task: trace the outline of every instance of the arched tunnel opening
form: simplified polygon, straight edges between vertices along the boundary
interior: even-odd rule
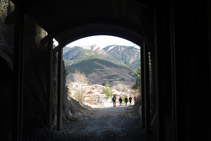
[[[142,115],[146,116],[143,112],[145,111],[141,109],[141,103],[145,103],[141,99],[140,91],[141,87],[141,79],[137,81],[135,81],[134,77],[134,71],[129,73],[130,76],[133,75],[133,85],[130,83],[129,87],[131,87],[137,82],[136,86],[136,90],[139,94],[133,95],[135,94],[128,94],[128,92],[127,91],[127,96],[132,95],[134,101],[134,97],[137,97],[137,101],[136,105],[132,108],[127,109],[126,111],[132,113],[128,113],[127,120],[123,120],[118,123],[117,121],[113,121],[113,122],[117,122],[115,123],[122,126],[121,127],[124,131],[122,132],[118,131],[120,127],[116,129],[107,129],[107,127],[103,128],[104,127],[99,127],[101,123],[108,123],[107,125],[111,124],[112,122],[112,121],[108,121],[105,119],[101,121],[96,124],[96,128],[92,128],[94,129],[90,130],[96,134],[91,133],[89,134],[90,131],[82,130],[80,129],[81,127],[79,120],[84,120],[83,123],[84,125],[87,118],[91,121],[93,120],[93,116],[90,120],[87,115],[93,112],[90,112],[86,113],[88,108],[87,107],[82,105],[81,103],[90,105],[88,104],[93,104],[93,102],[90,96],[91,92],[93,94],[94,89],[98,86],[94,85],[89,87],[88,84],[84,84],[89,88],[90,87],[90,90],[85,90],[84,86],[79,86],[79,84],[72,84],[72,87],[69,83],[75,79],[77,82],[77,79],[81,80],[80,77],[83,77],[82,80],[87,82],[86,78],[84,78],[84,74],[80,72],[80,68],[81,69],[83,73],[85,72],[84,71],[90,72],[94,72],[94,63],[105,67],[106,64],[112,65],[112,67],[116,68],[117,61],[111,60],[115,62],[115,63],[110,64],[107,62],[102,62],[103,58],[98,58],[103,56],[101,55],[97,57],[95,56],[90,52],[90,49],[94,50],[96,49],[95,55],[98,53],[100,54],[98,49],[94,42],[93,41],[94,46],[90,45],[86,48],[89,48],[89,52],[85,52],[80,46],[76,44],[74,45],[78,47],[67,48],[69,47],[63,48],[63,55],[64,63],[62,66],[64,76],[63,77],[63,84],[62,88],[63,88],[62,92],[63,94],[62,101],[61,105],[63,105],[61,110],[63,110],[63,115],[60,120],[62,119],[64,121],[58,121],[58,114],[53,117],[57,117],[57,119],[50,119],[56,121],[55,126],[57,126],[55,129],[65,129],[62,131],[66,131],[67,134],[71,132],[73,134],[68,134],[69,138],[76,139],[89,139],[87,138],[93,139],[100,138],[109,139],[114,138],[118,139],[122,138],[135,139],[146,139],[146,137],[145,130],[141,129],[146,123],[140,116]],[[123,47],[121,47],[116,42],[117,49],[121,50],[121,48],[126,49],[124,48],[129,48],[138,52],[139,57],[138,62],[134,68],[139,68],[139,72],[140,70],[140,63],[141,49],[140,47],[136,45],[139,48],[130,47],[132,46],[127,46],[123,44]],[[104,77],[102,72],[105,68],[100,70],[99,68],[98,68],[101,73],[99,74],[102,75],[100,79],[101,81],[99,82],[92,81],[92,83],[99,83],[98,88],[100,83],[101,84],[100,88],[102,94],[102,88],[108,80],[106,80],[102,81],[102,77],[103,78],[110,77],[109,75],[112,75],[112,71],[114,71],[113,74],[116,71],[120,74],[122,70],[113,70],[110,72],[108,76]],[[111,104],[109,100],[105,101],[105,97],[100,99],[98,94],[98,99],[95,99],[94,103],[98,101],[101,101],[101,103],[98,103],[98,106],[103,107],[105,106],[107,101],[107,106]],[[120,111],[119,116],[117,111],[119,110],[115,111],[114,115],[117,114],[115,119],[112,120],[118,120],[122,118],[120,115],[124,115],[125,114],[127,115],[123,107],[122,107],[117,106]],[[156,121],[155,112],[155,107],[152,107],[151,114],[151,118],[154,123],[151,124],[155,124],[153,126],[154,134],[157,132],[155,128]],[[82,94],[79,99],[79,95],[77,92],[83,93],[82,92],[82,88],[84,92],[84,95],[88,96],[87,97],[83,98],[89,101],[84,102],[80,101],[80,98],[82,98]],[[113,117],[113,115],[105,115],[110,111],[111,113],[112,109],[113,108],[108,108],[108,111],[102,110],[104,111],[101,118],[105,118],[106,116],[110,117],[109,116]],[[111,44],[105,49],[108,51],[115,47]],[[118,94],[119,92],[115,91],[118,93],[116,94],[118,98],[121,96],[125,99],[125,93],[123,94]],[[88,130],[89,130],[90,123],[86,123],[88,124],[87,126],[83,125],[82,127],[87,129]],[[91,79],[95,80],[96,75],[91,74],[90,77]],[[147,66],[152,67],[151,64],[150,52],[149,54],[149,65]],[[96,58],[101,60],[90,60],[95,62],[86,62],[87,60],[92,59],[96,59]],[[68,76],[67,68],[69,72],[74,73],[70,76]],[[129,78],[125,79],[124,77],[125,83],[126,81],[129,85]],[[126,52],[126,56],[131,55],[130,57],[135,56],[134,54],[127,54]],[[150,85],[152,82],[152,76],[151,71],[150,80]],[[71,124],[67,123],[71,121],[72,125],[75,128],[71,128]],[[135,70],[137,74],[135,74],[140,76],[141,72],[137,73],[137,70]],[[106,133],[111,135],[109,137],[105,137]],[[76,57],[76,63],[73,63],[73,58],[75,59]],[[65,90],[65,85],[69,86],[70,87]],[[58,112],[59,108],[54,106],[54,111],[56,107]],[[74,99],[78,99],[76,100],[81,102],[77,103]],[[86,115],[86,116],[81,119],[82,115]],[[131,129],[129,129],[129,127],[133,127],[131,126],[136,126]],[[125,59],[124,56],[119,55],[124,59]],[[74,64],[81,63],[83,64],[77,65]],[[92,71],[88,70],[87,69],[93,69]],[[140,130],[140,133],[135,131]],[[66,66],[66,70],[65,71],[64,66]],[[64,77],[67,75],[68,79]],[[97,104],[93,105],[91,106],[97,106]],[[117,52],[116,55],[121,53]],[[113,55],[112,60],[115,54],[111,54]],[[149,118],[148,116],[144,117],[145,118]],[[87,57],[87,54],[91,56]],[[78,59],[77,55],[80,55]],[[109,56],[106,56],[107,60]],[[59,68],[58,65],[56,68],[60,69]],[[153,103],[154,106],[157,103]],[[128,134],[130,136],[124,136]],[[154,135],[154,141],[156,137]],[[102,51],[101,49],[101,54],[103,54]],[[134,112],[136,116],[135,115],[133,118]],[[72,63],[74,65],[71,67]],[[83,66],[85,69],[83,71]],[[77,134],[79,138],[76,137]],[[103,41],[106,42],[106,39]],[[125,73],[125,70],[122,71]],[[115,125],[112,127],[115,128]],[[72,56],[70,55],[68,54],[72,54]],[[103,61],[105,61],[105,57],[104,59]],[[130,71],[132,70],[130,67]],[[68,92],[68,90],[69,89],[70,92]],[[80,136],[80,132],[81,130],[81,134]],[[82,57],[83,59],[79,58]],[[87,103],[90,102],[91,100],[91,103]],[[82,134],[87,133],[84,135]],[[153,139],[152,135],[151,138]],[[58,45],[57,42],[56,45]],[[58,127],[59,124],[60,127]],[[101,132],[101,134],[98,133]],[[150,136],[147,137],[150,138]],[[122,74],[125,75],[127,74]],[[66,82],[64,81],[67,80]],[[109,83],[111,82],[110,80]],[[73,97],[70,96],[72,95]],[[62,123],[57,123],[60,122]],[[137,53],[136,54],[137,57]],[[99,81],[99,77],[98,80]]]
[[[140,53],[141,47],[125,39],[114,36],[102,35],[98,35],[96,36],[91,36],[77,40],[67,45],[63,50],[63,58],[66,72],[67,99],[70,101],[71,105],[69,109],[69,119],[71,122],[63,125],[64,131],[72,132],[72,138],[86,140],[88,139],[93,140],[97,140],[101,139],[110,140],[114,139],[116,140],[125,139],[134,140],[145,139],[145,135],[144,130],[141,129],[141,96],[140,57]],[[142,134],[137,133],[138,129]]]

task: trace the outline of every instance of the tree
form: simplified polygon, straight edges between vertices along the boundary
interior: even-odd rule
[[[137,69],[135,73],[136,81],[134,85],[132,87],[132,89],[139,90],[140,90],[141,86],[141,73],[140,69],[141,68]]]
[[[84,100],[83,94],[86,90],[87,89],[83,86],[89,83],[88,82],[87,78],[84,73],[82,73],[79,71],[77,69],[73,75],[73,82],[77,82],[79,87],[75,95],[75,97],[79,102],[83,103],[83,98]]]
[[[106,99],[109,99],[107,98],[112,97],[113,93],[112,88],[111,90],[110,86],[108,82],[105,83],[105,89],[104,87],[103,93],[107,94],[106,95]]]
[[[82,83],[87,84],[88,82],[87,78],[84,73],[82,73],[79,71],[77,69],[73,75],[73,82],[78,82]]]

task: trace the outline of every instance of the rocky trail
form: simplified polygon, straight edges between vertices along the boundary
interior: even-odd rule
[[[142,135],[136,131],[141,129],[140,116],[135,116],[130,113],[132,106],[123,106],[121,107],[110,107],[106,108],[98,109],[91,115],[84,120],[83,121],[79,120],[79,122],[74,122],[76,123],[66,125],[66,130],[73,134],[73,135],[75,139],[79,138],[89,140],[105,140],[126,139],[139,139],[144,135]]]
[[[52,139],[49,139],[49,135],[46,134],[46,139],[49,140],[54,139],[52,140],[65,141],[85,141],[83,140],[90,141],[96,141],[100,140],[105,141],[140,141],[138,140],[145,141],[154,141],[156,140],[149,136],[145,135],[144,129],[141,128],[141,118],[138,114],[134,114],[132,111],[133,105],[129,105],[131,106],[119,106],[115,107],[97,108],[92,110],[89,114],[77,116],[79,120],[75,120],[71,121],[64,126],[62,131],[55,131],[50,133],[50,138]]]

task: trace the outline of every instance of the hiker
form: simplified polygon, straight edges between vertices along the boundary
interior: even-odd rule
[[[127,106],[128,99],[129,98],[125,97],[125,102]]]
[[[129,99],[130,105],[132,101],[132,97],[130,95]]]
[[[121,95],[119,99],[120,107],[122,104],[122,100]]]
[[[114,107],[116,107],[116,98],[115,94],[112,98],[113,106]]]

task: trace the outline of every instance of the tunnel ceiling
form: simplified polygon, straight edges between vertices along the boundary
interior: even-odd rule
[[[108,34],[112,32],[112,27],[110,30],[109,25],[114,25],[113,28],[118,27],[123,27],[117,30],[125,32],[123,28],[140,33],[144,33],[142,23],[145,20],[143,14],[149,9],[146,5],[144,0],[140,1],[134,0],[105,0],[107,1],[101,0],[66,0],[31,0],[29,1],[24,1],[24,12],[34,19],[36,23],[37,23],[49,33],[53,37],[60,43],[67,44],[69,36],[73,35],[78,38],[82,37],[87,35],[83,32],[88,32],[92,31],[92,34],[101,34],[100,30],[104,30],[103,33],[109,32]],[[20,4],[19,0],[11,0],[16,4]],[[80,27],[88,26],[85,28],[80,28]],[[99,28],[95,28],[97,24]],[[82,31],[87,28],[89,30]],[[69,33],[72,31],[73,33]]]

